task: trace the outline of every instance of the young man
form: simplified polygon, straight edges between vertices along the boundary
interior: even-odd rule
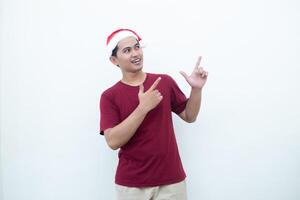
[[[100,101],[100,133],[104,135],[108,146],[114,150],[119,149],[119,161],[116,173],[115,180],[117,192],[117,196],[119,200],[158,200],[162,199],[179,200],[186,200],[185,172],[183,168],[178,150],[172,122],[172,112],[176,113],[185,121],[190,123],[196,120],[200,108],[202,88],[206,82],[208,73],[200,66],[200,56],[195,67],[190,76],[184,72],[180,72],[191,87],[190,97],[187,99],[176,83],[170,76],[163,74],[159,74],[147,73],[143,71],[143,52],[140,45],[141,39],[136,32],[129,29],[119,29],[110,34],[107,39],[107,47],[111,62],[115,65],[119,67],[122,73],[122,79],[114,85],[102,93]]]

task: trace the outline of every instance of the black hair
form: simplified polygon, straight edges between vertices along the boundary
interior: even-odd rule
[[[116,46],[112,51],[111,57],[112,56],[113,56],[117,57],[118,45],[116,45]]]

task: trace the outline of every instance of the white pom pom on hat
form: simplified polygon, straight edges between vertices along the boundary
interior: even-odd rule
[[[117,29],[117,30],[113,32],[107,37],[106,46],[107,46],[107,50],[109,57],[111,56],[112,52],[117,45],[119,41],[127,37],[131,36],[135,37],[138,41],[141,41],[142,39],[136,32],[130,29]]]

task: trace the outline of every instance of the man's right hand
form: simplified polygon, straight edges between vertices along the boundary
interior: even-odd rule
[[[139,87],[138,99],[139,97],[139,103],[138,107],[147,113],[158,105],[163,98],[163,97],[159,91],[156,88],[161,79],[161,77],[159,77],[145,93],[144,91],[144,87],[142,83]]]
[[[104,133],[107,142],[110,147],[115,150],[125,145],[136,132],[136,131],[143,121],[148,112],[157,106],[163,98],[160,92],[156,88],[161,79],[160,76],[145,93],[143,85],[140,85],[138,96],[139,100],[139,104],[137,108],[124,120],[120,123],[112,128],[105,130]]]

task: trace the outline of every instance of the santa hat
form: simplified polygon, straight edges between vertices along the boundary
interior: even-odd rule
[[[133,30],[127,29],[118,29],[110,34],[107,38],[107,43],[106,41],[107,49],[109,57],[111,56],[112,52],[117,45],[119,41],[127,37],[132,36],[138,40],[139,41],[141,41],[142,40],[140,36],[135,32]]]

